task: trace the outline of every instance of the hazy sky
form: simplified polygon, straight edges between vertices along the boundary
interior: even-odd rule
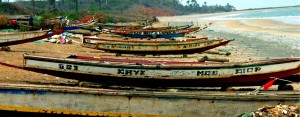
[[[253,8],[260,8],[271,7],[288,6],[300,5],[300,0],[197,0],[198,4],[201,5],[206,1],[207,3],[207,5],[217,5],[215,4],[222,5],[226,5],[228,3],[235,7],[237,10]],[[180,0],[178,1],[182,1],[183,5],[184,3],[185,5],[187,0]]]

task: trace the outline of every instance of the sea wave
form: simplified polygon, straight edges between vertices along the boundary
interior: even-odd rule
[[[198,18],[197,20],[233,20],[252,19],[268,19],[281,22],[287,24],[296,25],[300,25],[300,8],[290,8],[286,9],[281,9],[265,10],[259,11],[261,10],[256,11],[252,11],[240,13],[232,13],[234,14],[215,16]]]
[[[196,19],[201,21],[202,20],[240,20],[255,19],[264,19],[277,21],[285,24],[294,25],[300,25],[300,16],[287,16],[273,17],[269,17],[253,18],[244,18],[240,17],[232,18],[228,18],[220,16],[215,16],[217,17],[212,17],[200,18]]]
[[[299,25],[300,25],[300,16],[288,16],[284,17],[278,17],[270,19],[273,20],[281,22],[286,24]]]

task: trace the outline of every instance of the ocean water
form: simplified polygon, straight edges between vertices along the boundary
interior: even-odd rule
[[[224,15],[212,17],[199,18],[199,20],[228,20],[233,19],[231,20],[238,19],[269,19],[277,21],[288,24],[296,25],[300,25],[300,7],[294,7],[290,8],[282,8],[274,9],[258,10],[248,11],[250,12],[239,13],[227,15]]]
[[[215,26],[217,27],[210,27],[210,29],[221,34],[226,35],[239,35],[240,37],[237,36],[236,41],[240,41],[239,46],[243,45],[244,47],[251,46],[260,46],[259,50],[255,50],[255,47],[253,50],[258,53],[264,56],[273,57],[289,57],[292,55],[300,58],[300,43],[298,35],[288,35],[284,33],[274,33],[270,32],[258,31],[240,30],[239,28],[232,28],[228,31],[228,27],[221,27]],[[299,28],[295,29],[283,28],[276,26],[259,26],[247,19],[265,19],[277,21],[286,24],[294,25],[300,27],[300,7],[294,7],[292,8],[285,8],[257,10],[241,12],[230,12],[227,14],[217,14],[213,16],[203,17],[197,19],[200,21],[206,21],[223,20],[238,20],[242,23],[250,26],[263,27],[263,29],[286,32],[292,32],[290,33],[296,32],[295,34],[300,31]],[[247,43],[244,41],[249,39],[251,43]],[[279,54],[270,54],[275,52],[279,52]],[[252,48],[246,48],[250,50]],[[272,51],[276,49],[278,51]]]

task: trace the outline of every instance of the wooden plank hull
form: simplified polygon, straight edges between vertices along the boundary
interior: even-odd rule
[[[182,30],[187,29],[192,27],[194,25],[186,25],[182,26],[172,26],[162,27],[158,27],[146,26],[140,29],[143,30],[158,30],[156,31],[163,30]]]
[[[93,48],[113,53],[126,54],[143,54],[162,55],[189,54],[199,53],[217,47],[226,45],[233,40],[228,40],[224,41],[221,39],[214,39],[212,40],[203,40],[197,41],[199,40],[193,41],[184,42],[166,43],[153,43],[149,44],[135,43],[125,43],[105,42],[98,42],[97,44],[93,44],[83,43],[82,46],[85,47]]]
[[[67,26],[62,28],[65,30],[72,30],[81,29],[83,27],[81,26]]]
[[[94,32],[90,30],[85,30],[87,29],[79,28],[81,29],[69,30],[68,32],[76,34],[81,34],[85,36],[87,36],[96,35],[100,33],[98,32]]]
[[[139,34],[143,35],[141,34],[147,35],[156,33],[154,34],[173,34],[171,33],[178,34],[185,34],[196,31],[200,29],[200,27],[193,27],[191,28],[182,29],[170,30],[129,30],[131,29],[125,30],[114,30],[111,32],[118,34]]]
[[[294,105],[300,103],[299,92],[281,92],[267,91],[260,95],[244,95],[248,92],[230,92],[208,91],[189,91],[167,92],[163,90],[157,91],[152,91],[116,90],[97,88],[68,87],[64,86],[36,85],[4,84],[0,84],[0,112],[11,113],[7,116],[17,115],[22,116],[30,116],[34,115],[39,116],[49,116],[53,117],[70,116],[122,116],[157,117],[187,117],[185,116],[192,117],[201,117],[205,116],[212,117],[235,117],[245,112],[256,110],[263,105],[275,105],[279,103],[287,105]]]
[[[300,70],[300,59],[280,59],[247,63],[209,64],[192,64],[190,63],[186,64],[182,63],[174,64],[163,63],[149,64],[119,62],[99,61],[71,59],[44,57],[24,55],[24,69],[42,73],[50,74],[56,76],[80,80],[103,83],[110,83],[118,85],[126,85],[148,87],[213,87],[236,86],[257,86],[262,85],[273,79],[269,77],[283,78],[299,72]]]
[[[286,77],[284,78],[290,80],[288,81],[296,82],[300,82],[300,72]]]
[[[18,32],[10,33],[0,34],[0,42],[4,42],[14,40],[21,40],[23,39],[36,37],[41,36],[47,33],[49,31],[44,30],[42,31],[36,31],[22,32]]]
[[[172,30],[115,30],[114,33],[119,34],[126,37],[141,38],[169,38],[182,37],[186,34],[199,30],[200,27],[195,27],[193,28],[184,29]]]
[[[182,37],[185,35],[183,34],[164,34],[162,35],[158,34],[159,35],[155,34],[151,35],[146,34],[148,35],[138,34],[124,34],[121,36],[136,38],[171,38]]]
[[[53,32],[50,34],[48,34],[48,31],[34,32],[35,33],[30,32],[26,33],[12,34],[10,34],[6,35],[6,33],[3,37],[1,34],[0,39],[0,46],[6,46],[15,45],[31,42],[38,40],[39,40],[43,39],[48,38],[54,35],[59,34],[63,32],[64,31],[61,30]]]
[[[82,29],[92,31],[100,32],[100,30],[95,29],[98,27],[96,23],[97,23],[97,19],[96,21],[93,21],[89,23],[79,25],[69,26],[68,27],[64,27],[64,30],[73,30]]]
[[[134,39],[130,39],[114,38],[100,38],[93,36],[84,36],[84,39],[83,37],[82,43],[96,43],[107,42],[111,42],[128,43],[173,43],[188,42],[204,40],[206,40],[209,38],[207,37],[193,38],[177,39],[172,40],[164,39],[158,39],[146,40]]]

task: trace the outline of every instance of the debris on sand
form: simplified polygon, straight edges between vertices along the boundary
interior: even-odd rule
[[[267,106],[267,105],[260,108],[255,111],[250,112],[246,112],[238,116],[239,117],[298,117],[300,112],[300,105],[288,105],[278,104],[274,106]]]

